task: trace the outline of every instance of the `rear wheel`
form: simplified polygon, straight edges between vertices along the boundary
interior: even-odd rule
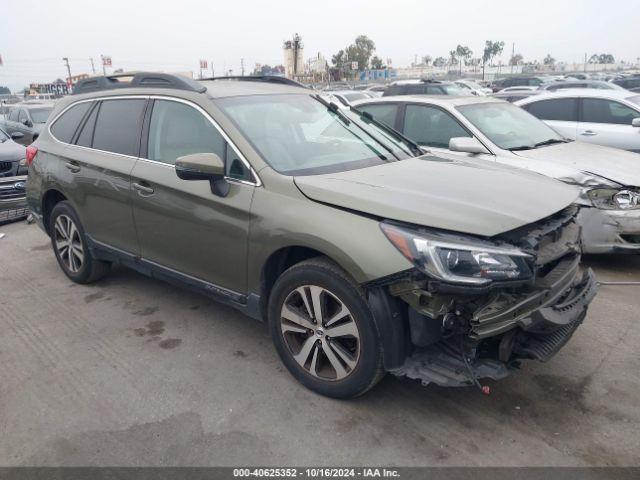
[[[62,201],[55,205],[51,213],[49,229],[53,249],[59,264],[66,275],[76,283],[91,283],[102,277],[109,271],[110,263],[94,259],[87,246],[85,234],[76,212],[67,201]]]
[[[361,395],[376,384],[383,375],[380,343],[371,314],[361,291],[345,272],[327,259],[318,258],[303,262],[292,267],[281,275],[274,287],[270,298],[269,321],[272,338],[282,361],[295,378],[309,388],[324,395],[339,398],[347,398]]]

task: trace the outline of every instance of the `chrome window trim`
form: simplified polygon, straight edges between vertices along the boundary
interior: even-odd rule
[[[103,101],[101,100],[154,99],[172,101],[185,104],[190,106],[201,113],[214,127],[235,152],[243,163],[249,170],[255,182],[224,176],[225,180],[231,181],[234,183],[259,187],[263,185],[260,178],[255,170],[234,143],[219,125],[202,107],[191,101],[181,98],[163,95],[146,95],[138,94],[132,95],[97,97],[72,102],[57,114],[47,127],[47,131],[50,137],[56,142],[62,145],[79,149],[115,155],[127,158],[149,162],[174,169],[174,165],[169,164],[146,158],[133,156],[129,155],[66,143],[56,138],[51,131],[53,124],[67,111],[71,108],[81,103]]]

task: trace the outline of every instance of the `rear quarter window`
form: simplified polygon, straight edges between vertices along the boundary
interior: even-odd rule
[[[64,112],[51,126],[51,134],[58,140],[65,143],[71,143],[73,137],[81,121],[88,110],[91,104],[90,102],[85,102],[73,106]]]

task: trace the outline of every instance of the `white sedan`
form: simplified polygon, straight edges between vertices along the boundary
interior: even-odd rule
[[[640,153],[640,94],[622,90],[582,89],[568,89],[542,94],[520,100],[514,103],[545,122],[565,137],[584,142],[624,149]]]
[[[640,253],[640,155],[621,150],[574,141],[567,139],[526,111],[510,103],[488,97],[450,97],[398,96],[358,102],[354,107],[400,132],[438,155],[454,159],[458,157],[481,162],[490,161],[538,172],[576,186],[581,192],[580,202],[583,206],[579,218],[583,228],[583,250],[588,253]],[[540,196],[544,198],[545,192],[541,191]]]

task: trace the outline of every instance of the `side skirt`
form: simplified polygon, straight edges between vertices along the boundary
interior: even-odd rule
[[[137,256],[133,254],[97,241],[87,235],[88,247],[93,257],[99,260],[108,261],[125,266],[143,274],[204,295],[216,301],[232,307],[240,311],[246,315],[259,321],[263,321],[260,309],[260,296],[255,294],[245,295],[161,265]]]

